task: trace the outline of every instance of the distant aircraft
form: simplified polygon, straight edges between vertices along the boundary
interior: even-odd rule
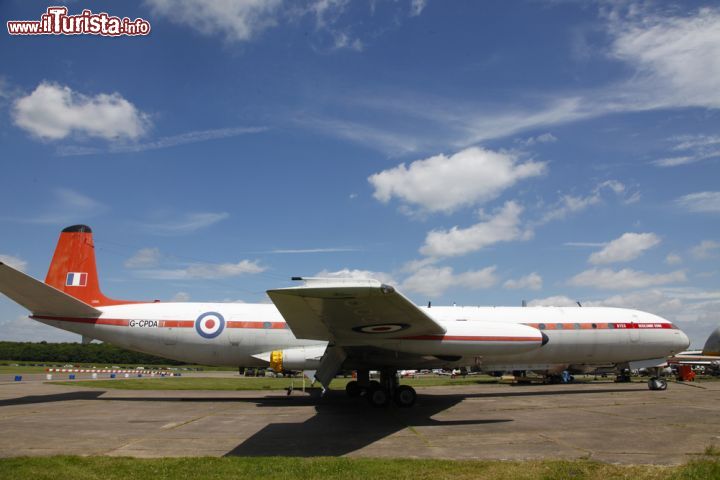
[[[412,387],[398,384],[397,372],[401,369],[452,369],[474,365],[490,371],[507,369],[544,370],[569,365],[623,365],[633,361],[660,362],[690,345],[687,336],[667,320],[642,311],[612,308],[492,307],[417,307],[393,287],[374,280],[295,278],[304,282],[299,286],[267,291],[274,304],[121,301],[105,297],[100,290],[91,228],[77,224],[62,231],[44,284],[0,262],[0,291],[30,311],[34,320],[82,335],[84,339],[98,339],[128,349],[192,363],[297,370],[315,370],[314,377],[326,388],[340,370],[357,370],[357,380],[349,382],[345,391],[352,396],[364,394],[372,405],[381,406],[393,401],[400,406],[413,406],[417,395]],[[664,389],[667,383],[657,373],[648,383],[650,389]],[[380,370],[380,382],[369,380],[369,370]]]
[[[668,359],[668,365],[682,365],[701,366],[712,371],[720,371],[720,327],[718,327],[709,336],[702,350],[684,351],[673,356]]]

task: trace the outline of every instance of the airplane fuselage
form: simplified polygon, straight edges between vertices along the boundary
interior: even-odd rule
[[[688,345],[686,335],[665,319],[637,310],[615,308],[511,307],[420,307],[422,311],[447,329],[445,334],[377,340],[377,348],[413,355],[404,360],[402,355],[384,356],[379,361],[386,366],[390,363],[397,368],[425,368],[475,365],[486,370],[543,369],[559,364],[596,365],[660,358],[678,353]],[[31,318],[53,326],[130,349],[190,363],[246,367],[267,366],[268,362],[258,356],[265,352],[310,347],[325,348],[326,341],[297,339],[275,306],[271,304],[195,303],[167,303],[157,302],[98,307],[102,313],[98,319],[59,317],[36,315]],[[423,355],[423,365],[417,365],[417,354]],[[352,358],[347,365],[352,368]]]

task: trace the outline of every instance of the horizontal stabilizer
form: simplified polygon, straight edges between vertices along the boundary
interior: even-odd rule
[[[0,262],[0,292],[27,309],[34,315],[65,317],[79,317],[96,318],[100,316],[100,311],[81,301],[9,266]]]

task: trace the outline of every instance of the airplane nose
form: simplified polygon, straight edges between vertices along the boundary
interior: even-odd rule
[[[679,329],[675,338],[675,344],[678,351],[682,351],[687,350],[690,344],[690,341],[687,335]]]

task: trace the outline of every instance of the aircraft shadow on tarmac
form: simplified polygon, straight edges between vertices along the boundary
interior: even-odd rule
[[[224,456],[278,456],[282,455],[307,457],[320,456],[339,456],[358,450],[408,427],[430,426],[480,425],[485,424],[511,422],[511,419],[435,420],[433,416],[461,402],[467,396],[461,395],[419,395],[417,403],[413,408],[403,409],[392,406],[385,408],[372,408],[362,399],[354,399],[346,398],[344,392],[333,392],[324,398],[315,400],[315,415],[303,422],[273,423],[267,425],[230,451]],[[261,402],[258,407],[277,406],[277,402]]]
[[[343,455],[360,449],[408,427],[437,426],[477,425],[512,422],[512,419],[438,420],[431,418],[468,398],[510,397],[620,392],[628,392],[633,390],[612,388],[599,390],[569,390],[480,393],[474,394],[418,395],[417,405],[408,409],[392,407],[378,409],[365,404],[364,399],[350,399],[345,397],[343,392],[332,392],[328,397],[316,401],[316,415],[303,422],[269,424],[230,451],[225,456],[274,456],[283,455],[307,457]],[[282,399],[275,399],[271,402],[261,399],[257,406],[283,406]]]
[[[76,391],[66,393],[43,395],[38,395],[12,398],[0,400],[0,407],[6,406],[35,404],[67,401],[80,400],[97,400],[105,391]]]
[[[259,408],[313,406],[316,414],[302,422],[270,423],[228,452],[225,456],[336,456],[353,452],[409,427],[428,426],[458,426],[513,422],[512,418],[441,420],[431,418],[469,398],[516,397],[548,395],[627,393],[641,391],[625,388],[586,389],[476,393],[437,395],[427,395],[419,394],[417,404],[408,410],[392,406],[385,408],[374,408],[366,404],[362,398],[347,398],[343,392],[333,390],[326,397],[273,395],[240,398],[226,397],[107,397],[104,390],[78,391],[57,394],[30,396],[0,400],[0,406],[35,404],[79,400],[97,400],[111,402],[220,402],[253,403]]]

